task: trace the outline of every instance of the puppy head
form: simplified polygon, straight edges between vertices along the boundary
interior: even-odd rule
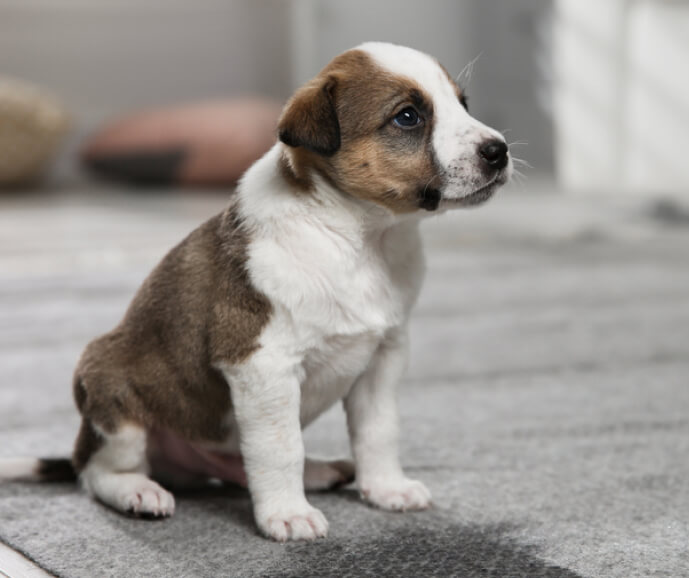
[[[510,155],[502,135],[469,116],[464,95],[449,75],[433,58],[412,49],[384,43],[366,43],[337,57],[316,77],[300,89],[286,105],[278,126],[280,140],[289,147],[286,169],[294,183],[308,189],[312,170],[347,194],[379,204],[396,213],[403,213],[473,205],[488,199],[497,188],[508,180],[512,170]]]

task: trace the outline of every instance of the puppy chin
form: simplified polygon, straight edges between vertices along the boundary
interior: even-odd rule
[[[443,196],[441,204],[446,208],[464,208],[477,206],[484,203],[491,198],[500,185],[492,183],[470,193],[470,194],[463,196],[450,196],[452,195]]]
[[[492,197],[495,192],[509,180],[509,174],[505,171],[500,173],[484,184],[466,193],[458,193],[450,189],[446,190],[441,193],[441,206],[448,209],[453,208],[461,208],[474,207],[483,204]]]

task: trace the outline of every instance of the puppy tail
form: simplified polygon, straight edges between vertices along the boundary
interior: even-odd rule
[[[67,459],[41,458],[2,458],[0,461],[0,481],[26,481],[43,482],[76,481],[77,475],[71,460]]]

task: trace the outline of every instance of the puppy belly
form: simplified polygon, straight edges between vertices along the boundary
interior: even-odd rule
[[[175,477],[182,479],[187,479],[191,476],[203,478],[214,478],[233,483],[246,487],[247,481],[240,452],[227,452],[211,449],[200,443],[189,442],[169,430],[156,430],[148,433],[148,458],[152,468],[154,477],[159,474],[174,481]]]

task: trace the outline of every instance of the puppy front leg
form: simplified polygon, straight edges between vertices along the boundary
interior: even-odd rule
[[[355,459],[357,484],[363,497],[372,504],[387,510],[417,510],[429,507],[431,499],[430,492],[422,482],[406,478],[400,465],[398,455],[398,418],[395,392],[396,386],[406,367],[408,348],[408,341],[405,329],[400,328],[386,338],[380,346],[366,371],[359,378],[345,400],[345,407],[353,454]]]
[[[300,420],[300,385],[297,368],[280,370],[277,358],[261,352],[239,369],[234,368],[223,371],[230,387],[235,418],[239,431],[240,447],[257,525],[264,534],[278,541],[297,540],[312,540],[327,535],[328,524],[323,514],[308,503],[304,493],[304,450]]]

